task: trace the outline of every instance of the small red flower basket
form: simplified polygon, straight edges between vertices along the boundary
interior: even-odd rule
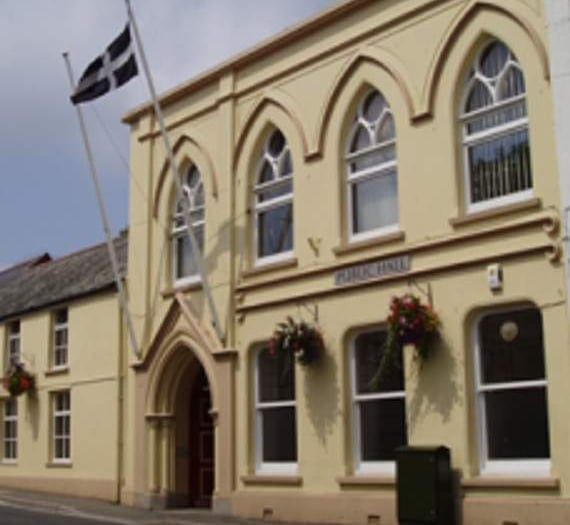
[[[12,366],[5,377],[2,380],[3,387],[9,392],[11,396],[15,397],[34,390],[35,386],[35,376],[26,370],[23,364],[19,363]]]
[[[291,317],[287,317],[287,321],[283,323],[279,323],[275,331],[268,344],[268,347],[271,354],[276,355],[279,353],[284,353],[288,355],[294,355],[299,364],[306,366],[311,364],[318,360],[324,352],[325,348],[323,338],[318,329],[304,322],[295,322]]]
[[[388,326],[384,350],[378,369],[371,383],[374,387],[379,383],[388,365],[395,361],[395,357],[404,345],[410,344],[414,346],[416,357],[426,360],[432,352],[434,344],[440,337],[441,322],[439,316],[434,311],[431,305],[422,303],[418,297],[411,294],[406,294],[400,297],[392,297],[390,304],[390,313],[386,319]]]

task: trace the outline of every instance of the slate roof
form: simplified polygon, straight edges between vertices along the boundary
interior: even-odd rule
[[[10,267],[0,271],[0,287],[7,285],[11,280],[15,279],[25,271],[32,267],[43,263],[51,260],[49,253],[44,253],[44,254],[36,256],[26,260],[20,262]]]
[[[102,243],[53,260],[48,257],[34,265],[26,261],[0,272],[0,321],[10,317],[14,317],[60,303],[69,301],[106,290],[112,290],[116,288],[106,244]],[[126,277],[128,245],[127,235],[125,234],[114,239],[121,277]]]

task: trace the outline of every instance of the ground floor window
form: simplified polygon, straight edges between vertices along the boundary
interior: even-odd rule
[[[256,357],[256,383],[255,400],[256,422],[256,470],[261,473],[266,471],[280,473],[295,472],[297,468],[297,440],[295,386],[295,364],[291,356],[280,355],[274,355],[265,347],[258,351]]]
[[[401,351],[392,366],[385,372],[377,384],[372,382],[382,357],[386,334],[386,330],[376,329],[357,334],[353,341],[351,354],[354,460],[356,472],[373,472],[380,471],[391,473],[395,471],[395,449],[407,444],[404,375]]]
[[[545,370],[542,319],[541,313],[535,306],[488,313],[482,315],[477,322],[475,347],[477,407],[481,464],[483,472],[542,471],[548,474],[550,453],[547,401],[547,384]]]
[[[18,454],[18,410],[17,399],[13,398],[7,398],[3,404],[3,432],[2,436],[3,440],[3,461],[8,462],[17,460]]]
[[[71,458],[70,450],[71,442],[71,434],[70,430],[71,416],[70,391],[57,392],[52,394],[52,411],[53,415],[52,428],[52,454],[54,462],[69,462]]]

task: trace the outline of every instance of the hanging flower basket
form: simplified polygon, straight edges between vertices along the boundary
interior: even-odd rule
[[[383,355],[376,373],[371,381],[371,385],[377,385],[381,379],[388,365],[395,362],[397,354],[405,344],[413,344],[416,357],[422,360],[426,360],[433,351],[434,343],[439,339],[441,322],[438,316],[429,304],[423,304],[418,297],[412,294],[406,294],[400,297],[392,297],[390,305],[390,313],[386,319],[388,326]]]
[[[304,322],[295,322],[291,317],[287,317],[287,322],[279,323],[268,344],[269,352],[274,355],[282,353],[288,355],[294,355],[299,364],[306,366],[312,364],[320,358],[324,351],[324,343],[323,338],[318,329]]]
[[[19,363],[12,366],[5,377],[2,380],[3,387],[14,397],[18,396],[24,393],[32,391],[35,387],[35,376],[26,370],[23,364]]]

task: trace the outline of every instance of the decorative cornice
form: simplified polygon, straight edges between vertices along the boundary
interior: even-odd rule
[[[534,226],[541,226],[545,232],[549,235],[556,231],[559,220],[555,212],[551,211],[497,225],[469,231],[458,232],[442,237],[414,243],[405,244],[397,248],[384,251],[380,254],[376,251],[365,257],[361,257],[356,261],[352,260],[334,263],[282,275],[278,278],[280,283],[296,281],[332,272],[352,266],[357,262],[362,264],[375,261],[380,256],[384,258],[396,257],[407,254],[411,255],[436,249],[452,246],[503,234],[509,232],[530,228]],[[263,280],[245,279],[236,289],[237,294],[241,295],[246,292],[270,286],[275,286],[275,277]],[[503,215],[510,212],[519,210],[504,210]],[[550,242],[548,246],[554,246]],[[370,246],[371,250],[375,246]]]

